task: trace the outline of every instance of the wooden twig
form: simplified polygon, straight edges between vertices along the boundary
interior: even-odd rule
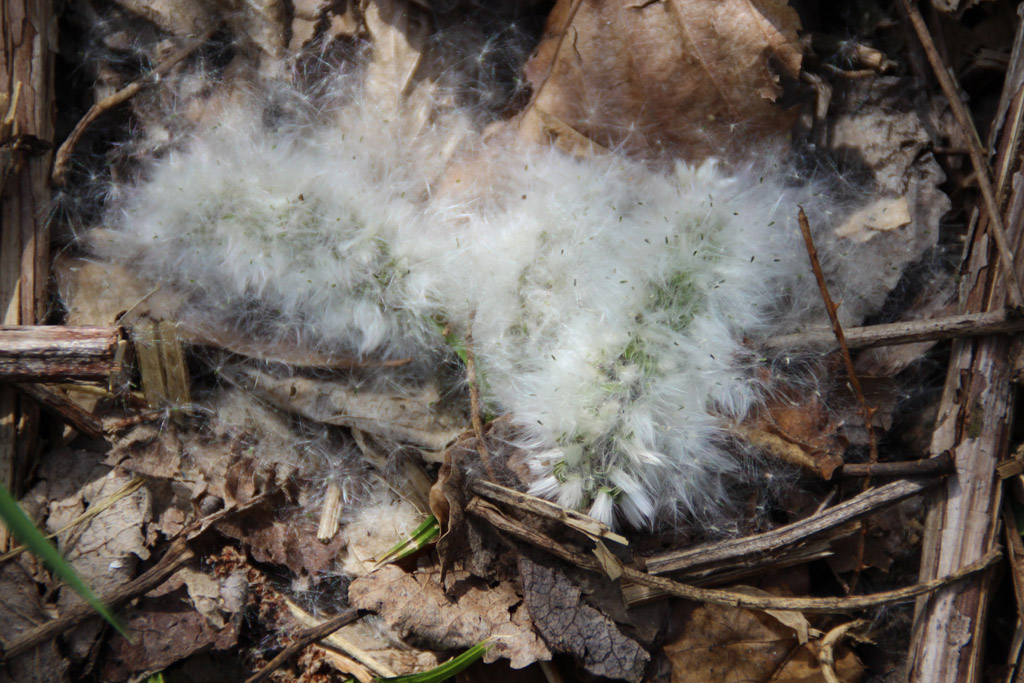
[[[288,646],[257,673],[247,679],[245,683],[259,683],[268,679],[274,671],[278,669],[307,646],[320,640],[362,617],[367,611],[356,608],[348,608],[337,615],[320,624],[304,630],[294,636],[293,641]]]
[[[883,507],[925,491],[939,482],[938,478],[925,478],[913,480],[897,481],[868,490],[851,499],[791,524],[763,533],[732,540],[698,546],[679,551],[659,554],[646,559],[646,569],[653,574],[660,574],[680,572],[688,575],[698,571],[714,567],[733,566],[737,563],[747,563],[766,553],[776,553],[803,543],[832,529],[856,520]]]
[[[662,590],[672,596],[704,603],[758,610],[774,610],[831,613],[854,611],[907,601],[949,585],[990,566],[1002,556],[994,551],[969,567],[939,579],[894,590],[859,596],[808,598],[793,598],[752,595],[745,593],[697,587],[645,572],[624,564],[622,568],[622,579]],[[465,510],[487,521],[495,528],[538,547],[577,567],[604,574],[604,568],[596,559],[569,549],[538,532],[502,514],[497,508],[475,496]]]
[[[872,465],[878,462],[878,454],[876,437],[872,423],[877,408],[869,405],[863,393],[837,312],[838,307],[831,298],[819,261],[807,217],[801,206],[798,212],[798,220],[812,268],[830,319],[834,335],[838,343],[847,370],[848,380],[860,407],[861,414],[867,431],[869,450],[869,461]],[[864,557],[867,527],[862,521],[855,558],[854,571],[849,584],[849,591],[853,593],[859,579]],[[870,485],[870,477],[866,477],[863,485],[865,491]]]
[[[61,144],[56,153],[51,179],[54,185],[60,187],[65,184],[67,170],[72,153],[86,130],[102,115],[128,101],[146,86],[156,82],[208,40],[214,34],[218,27],[213,25],[196,38],[170,55],[152,70],[116,92],[93,104],[82,119],[78,122],[66,140]]]
[[[798,221],[815,277],[831,323],[832,329],[841,351],[851,387],[861,407],[861,413],[866,425],[869,441],[870,460],[874,464],[878,459],[877,445],[872,424],[873,417],[877,409],[869,405],[863,393],[853,362],[843,329],[837,315],[838,306],[831,298],[817,254],[807,217],[802,207],[798,210]]]
[[[956,338],[1018,333],[1024,330],[1024,317],[1010,316],[1003,310],[984,313],[973,313],[926,320],[918,320],[843,329],[847,345],[850,350],[944,340]],[[825,352],[838,349],[838,342],[830,329],[821,329],[774,337],[765,341],[764,348],[770,352],[779,352],[804,349]]]
[[[484,480],[476,479],[471,486],[473,492],[483,497],[519,508],[548,519],[559,521],[592,538],[603,538],[622,545],[630,544],[626,538],[614,532],[601,522],[585,514],[559,506],[555,503]]]
[[[935,457],[916,460],[878,463],[848,463],[841,466],[838,470],[839,475],[847,478],[862,477],[898,478],[907,477],[944,475],[956,472],[951,453],[945,452]]]
[[[146,593],[161,584],[175,572],[194,558],[195,554],[188,546],[185,537],[180,537],[172,543],[158,563],[137,578],[100,596],[100,600],[110,608],[115,608],[122,603]],[[57,636],[96,614],[90,605],[83,602],[71,608],[61,617],[40,625],[23,633],[7,647],[0,650],[0,661],[11,659],[32,649],[38,645]]]
[[[55,414],[80,433],[93,438],[100,439],[104,438],[103,426],[100,420],[73,401],[61,392],[39,384],[30,384],[22,383],[17,385],[18,390],[33,399],[45,409]]]
[[[120,327],[13,326],[0,328],[0,381],[35,382],[59,382],[69,380],[105,380],[118,368],[115,361],[118,344],[124,337]]]
[[[828,632],[821,640],[818,655],[818,659],[822,674],[827,683],[840,683],[840,680],[835,671],[834,647],[854,629],[860,628],[870,623],[864,620],[855,620],[840,625]]]
[[[1024,303],[1019,281],[1014,265],[1010,242],[1007,236],[991,178],[991,171],[979,137],[961,97],[959,88],[941,57],[916,3],[911,0],[901,0],[902,5],[910,20],[935,75],[949,103],[955,118],[964,136],[967,140],[970,157],[986,208],[990,231],[996,244],[1010,302],[1013,308],[1020,309]]]

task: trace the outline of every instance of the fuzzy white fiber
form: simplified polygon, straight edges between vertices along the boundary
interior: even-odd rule
[[[118,235],[116,253],[149,277],[190,293],[192,323],[228,320],[250,334],[375,357],[433,356],[448,351],[439,329],[446,324],[463,336],[470,325],[486,400],[494,412],[510,413],[521,426],[535,479],[532,491],[612,523],[616,517],[638,527],[670,514],[702,515],[727,497],[725,482],[741,465],[723,448],[728,424],[744,417],[769,391],[755,379],[758,340],[825,319],[795,220],[798,203],[807,208],[848,318],[854,319],[874,303],[855,298],[874,278],[863,258],[845,259],[826,229],[835,223],[831,196],[770,156],[745,168],[725,168],[712,162],[659,171],[611,154],[579,160],[550,149],[525,149],[497,138],[485,143],[457,119],[413,132],[409,122],[356,96],[331,112],[294,112],[269,122],[261,106],[237,106],[148,169],[146,179],[117,188],[106,222]]]

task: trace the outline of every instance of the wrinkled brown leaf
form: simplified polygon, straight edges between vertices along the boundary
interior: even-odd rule
[[[665,652],[672,663],[672,683],[744,683],[755,680],[771,680],[778,683],[810,683],[824,680],[818,663],[816,640],[801,646],[796,632],[770,615],[743,609],[706,605],[685,605],[685,613],[677,615],[683,626],[679,637],[664,646]],[[864,668],[849,648],[842,646],[836,650],[836,672],[843,683],[859,681]]]
[[[584,151],[589,143],[651,157],[667,152],[693,161],[719,154],[752,138],[787,132],[796,118],[775,103],[782,93],[781,78],[797,79],[803,54],[796,34],[800,26],[797,14],[782,0],[666,0],[659,2],[612,3],[595,0],[560,0],[550,15],[544,39],[525,69],[535,97],[520,121],[522,135],[539,143],[554,139],[567,150]]]
[[[532,627],[529,615],[522,605],[522,600],[510,582],[503,582],[490,586],[459,571],[453,572],[457,585],[457,601],[450,600],[437,580],[436,572],[408,574],[392,564],[371,575],[355,580],[348,589],[351,605],[378,612],[387,624],[404,635],[413,634],[440,649],[464,649],[490,637],[494,639],[484,661],[493,661],[500,657],[508,658],[513,668],[521,668],[535,661],[551,659],[551,653]]]
[[[523,584],[524,600],[536,627],[550,648],[556,652],[571,654],[586,671],[594,675],[631,681],[640,681],[650,656],[636,641],[624,635],[611,619],[582,601],[582,592],[562,571],[537,563],[522,554],[518,561]]]

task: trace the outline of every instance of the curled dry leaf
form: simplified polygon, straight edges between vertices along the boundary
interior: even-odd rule
[[[453,572],[455,580],[460,582],[457,602],[448,599],[434,572],[408,573],[390,564],[374,574],[354,580],[349,589],[349,598],[353,606],[378,612],[388,626],[397,630],[402,636],[413,634],[440,649],[466,649],[487,638],[494,638],[484,661],[493,661],[500,657],[509,659],[512,668],[521,668],[539,660],[548,660],[553,656],[533,628],[530,618],[511,582],[499,582],[495,587],[474,579],[460,571]]]
[[[662,0],[622,3],[591,0],[560,0],[549,16],[545,37],[526,67],[526,75],[534,89],[534,97],[519,123],[522,136],[539,143],[554,139],[561,147],[583,153],[591,144],[647,156],[670,153],[693,161],[739,146],[735,137],[762,136],[786,132],[794,122],[794,115],[776,103],[783,92],[782,79],[798,79],[803,51],[798,39],[799,17],[783,0]]]

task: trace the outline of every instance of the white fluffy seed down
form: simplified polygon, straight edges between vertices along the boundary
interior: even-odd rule
[[[744,417],[766,394],[754,375],[758,339],[795,328],[822,314],[796,224],[797,204],[805,205],[828,257],[831,200],[816,187],[768,161],[730,171],[712,162],[661,171],[610,154],[579,160],[549,149],[526,149],[500,141],[482,142],[456,122],[410,135],[408,122],[364,103],[341,107],[327,120],[267,124],[260,108],[237,107],[149,168],[146,179],[117,189],[106,222],[118,235],[115,258],[131,262],[143,274],[191,294],[191,322],[230,320],[246,333],[313,344],[329,350],[389,358],[445,352],[442,324],[464,335],[470,322],[487,403],[494,412],[510,413],[521,426],[535,479],[532,491],[610,522],[649,525],[663,515],[701,515],[726,497],[724,481],[739,468],[722,443],[728,424]],[[835,260],[831,272],[842,297],[871,279],[870,269]],[[853,318],[872,304],[849,296],[843,308]]]

